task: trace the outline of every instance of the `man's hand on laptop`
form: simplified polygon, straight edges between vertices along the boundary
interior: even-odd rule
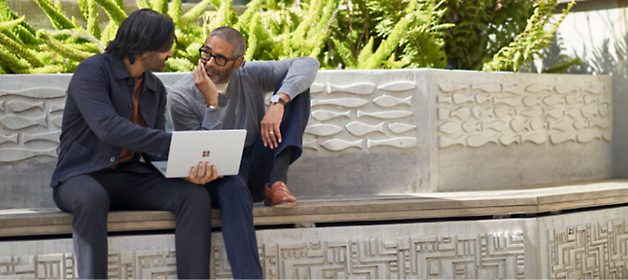
[[[192,167],[190,171],[190,177],[184,177],[183,179],[192,183],[202,185],[212,181],[218,178],[222,178],[224,176],[217,176],[217,171],[215,166],[210,164],[209,162],[205,162],[205,168],[203,168],[203,163],[199,161],[198,168]]]

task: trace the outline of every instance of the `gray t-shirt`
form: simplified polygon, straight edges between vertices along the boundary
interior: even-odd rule
[[[253,145],[260,129],[260,123],[265,113],[265,107],[264,94],[274,91],[282,75],[288,72],[278,93],[286,93],[292,100],[300,93],[309,88],[314,81],[320,64],[316,59],[309,57],[301,57],[276,61],[246,61],[241,68],[233,72],[225,94],[219,94],[219,106],[214,108],[208,108],[204,97],[195,85],[192,73],[183,78],[170,88],[168,96],[168,105],[173,126],[176,131],[189,130],[246,129],[247,133],[245,148]]]

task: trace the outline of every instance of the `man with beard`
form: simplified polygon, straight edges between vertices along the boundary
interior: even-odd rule
[[[175,39],[173,20],[152,10],[144,9],[132,13],[121,25],[114,40],[109,43],[105,54],[93,56],[83,61],[77,68],[69,84],[63,117],[58,162],[52,177],[53,197],[57,206],[62,210],[73,214],[73,238],[79,277],[86,279],[107,279],[107,216],[109,210],[166,210],[176,214],[176,228],[175,241],[178,278],[209,278],[209,264],[211,221],[209,196],[203,185],[217,178],[215,168],[211,169],[209,163],[191,169],[189,179],[166,179],[147,162],[167,155],[171,140],[171,133],[165,132],[165,108],[167,97],[166,89],[161,82],[151,71],[163,71],[167,59],[172,56],[171,48]]]
[[[302,137],[309,118],[310,108],[309,88],[315,79],[320,64],[315,58],[304,57],[275,61],[244,61],[246,41],[240,32],[230,27],[220,27],[211,32],[201,50],[199,64],[193,73],[185,77],[170,88],[168,99],[171,119],[175,130],[247,129],[247,134],[239,174],[218,179],[206,185],[213,205],[220,206],[223,236],[234,279],[258,279],[263,277],[259,259],[252,214],[252,202],[264,200],[266,206],[281,207],[296,207],[299,203],[286,187],[288,167],[302,154]],[[275,90],[266,111],[264,95]]]

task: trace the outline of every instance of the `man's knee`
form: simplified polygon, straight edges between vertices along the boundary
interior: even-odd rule
[[[75,214],[79,212],[86,213],[101,214],[105,214],[109,211],[110,203],[109,196],[105,189],[94,179],[87,175],[83,175],[71,179],[57,187],[55,191],[55,201],[61,210]]]
[[[180,192],[178,204],[192,207],[201,211],[211,211],[211,202],[210,197],[206,189],[202,186],[197,185],[187,182],[183,181],[176,187],[181,189],[181,194]]]

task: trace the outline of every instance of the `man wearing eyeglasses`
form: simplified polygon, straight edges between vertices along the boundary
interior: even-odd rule
[[[302,154],[302,137],[309,118],[310,108],[309,88],[315,79],[320,64],[316,59],[309,57],[292,58],[279,61],[245,61],[243,56],[246,48],[246,41],[240,32],[230,27],[220,27],[211,32],[200,51],[200,61],[194,72],[182,79],[170,88],[168,99],[171,119],[175,130],[247,129],[247,133],[239,175],[216,179],[206,185],[211,197],[211,204],[220,206],[223,235],[233,275],[236,279],[263,279],[259,258],[252,213],[252,203],[263,200],[266,206],[281,207],[295,207],[299,204],[286,186],[288,167]],[[275,91],[266,110],[264,94]]]

